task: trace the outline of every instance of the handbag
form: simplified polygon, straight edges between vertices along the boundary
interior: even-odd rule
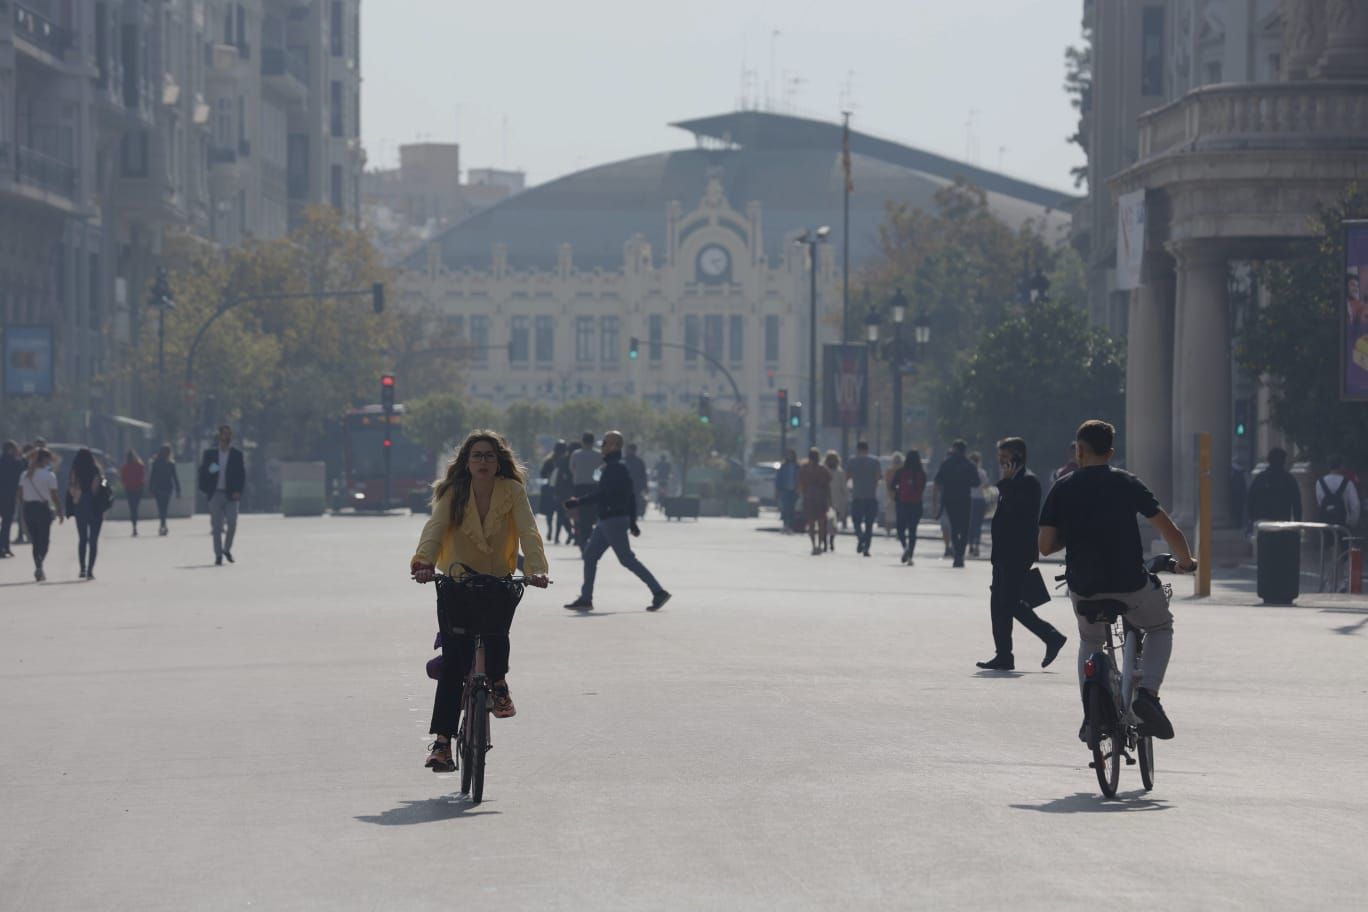
[[[1021,590],[1021,598],[1030,608],[1037,608],[1047,603],[1052,599],[1039,568],[1035,567],[1028,571],[1024,578]]]

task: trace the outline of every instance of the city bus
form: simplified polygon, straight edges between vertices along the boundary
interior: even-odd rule
[[[403,431],[404,406],[398,403],[390,416],[390,503],[384,504],[385,466],[385,415],[381,405],[369,405],[350,410],[342,419],[342,465],[340,497],[335,505],[363,510],[379,510],[389,506],[407,506],[419,511],[427,510],[434,468],[424,448],[406,437]]]

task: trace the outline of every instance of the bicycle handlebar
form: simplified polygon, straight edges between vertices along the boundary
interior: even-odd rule
[[[1145,566],[1147,572],[1151,574],[1168,573],[1193,573],[1197,568],[1197,561],[1193,559],[1193,566],[1189,571],[1179,568],[1175,557],[1170,552],[1154,556]]]

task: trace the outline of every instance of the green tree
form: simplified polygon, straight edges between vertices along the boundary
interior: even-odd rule
[[[1071,46],[1065,49],[1065,75],[1064,88],[1072,106],[1079,114],[1077,131],[1067,139],[1080,147],[1084,154],[1088,153],[1088,128],[1091,122],[1093,78],[1093,32],[1091,26],[1085,26],[1083,33],[1084,43],[1080,46]],[[1075,187],[1082,187],[1087,180],[1087,164],[1070,168]]]
[[[404,427],[405,435],[425,448],[434,457],[452,447],[466,435],[470,411],[461,396],[453,393],[434,393],[405,403]]]
[[[674,411],[660,417],[655,429],[655,438],[658,445],[672,456],[679,469],[679,490],[685,490],[690,467],[707,458],[713,446],[713,430],[709,425],[703,424],[695,413],[687,411]]]
[[[570,442],[578,441],[585,431],[598,435],[608,429],[606,425],[611,419],[605,403],[597,399],[574,399],[563,403],[556,408],[552,417],[552,424],[558,436]]]
[[[1089,418],[1103,418],[1119,425],[1124,421],[1124,366],[1120,346],[1101,329],[1089,326],[1085,315],[1063,302],[1047,300],[987,331],[968,360],[943,388],[939,405],[939,428],[944,438],[962,436],[981,449],[991,449],[1002,436],[1022,436],[1040,452],[1052,452],[1056,441],[1070,440],[1079,423]]]
[[[549,435],[551,427],[551,413],[549,408],[541,403],[527,402],[516,402],[509,405],[504,413],[502,422],[496,423],[519,457],[529,465],[538,464],[544,455],[537,441],[538,436]]]
[[[1271,390],[1271,423],[1286,435],[1314,462],[1321,465],[1330,455],[1341,454],[1361,466],[1368,457],[1368,403],[1340,401],[1339,352],[1344,312],[1344,253],[1342,227],[1343,220],[1368,218],[1368,194],[1354,187],[1336,205],[1320,208],[1313,220],[1315,238],[1293,259],[1271,263],[1261,270],[1260,280],[1269,291],[1268,302],[1243,328],[1238,338],[1237,359],[1255,375],[1265,378]]]

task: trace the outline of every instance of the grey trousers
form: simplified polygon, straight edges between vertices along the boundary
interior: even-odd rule
[[[1112,599],[1125,603],[1128,607],[1126,618],[1130,624],[1144,632],[1144,646],[1141,658],[1141,677],[1140,686],[1157,695],[1163,680],[1171,656],[1173,635],[1173,617],[1163,590],[1149,582],[1138,591],[1127,593],[1100,593],[1085,597],[1069,591],[1077,615],[1077,603],[1087,600]],[[1080,642],[1078,658],[1078,677],[1081,688],[1084,681],[1084,664],[1091,654],[1104,648],[1107,626],[1104,622],[1090,623],[1081,616],[1077,616]]]
[[[225,550],[231,552],[238,518],[239,501],[230,499],[225,491],[219,490],[210,496],[209,502],[214,551],[216,559],[220,558]]]

